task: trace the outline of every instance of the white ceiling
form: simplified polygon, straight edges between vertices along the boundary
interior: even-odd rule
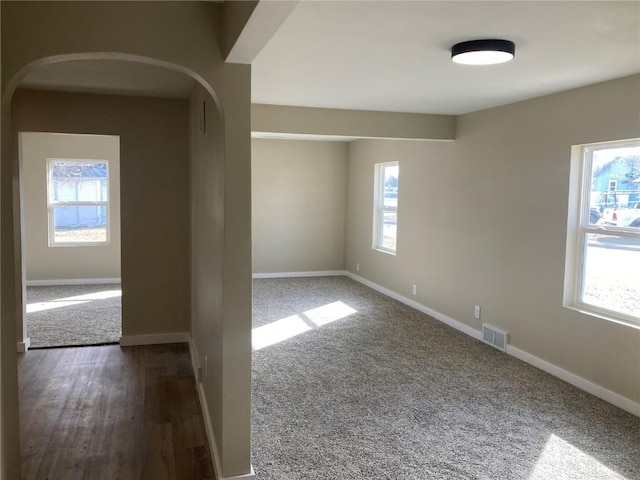
[[[117,60],[78,60],[51,64],[40,67],[32,72],[21,82],[20,87],[50,90],[155,97],[174,98],[189,98],[193,90],[195,80],[182,73],[146,64]]]
[[[461,114],[628,75],[640,72],[640,2],[514,1],[306,1],[302,0],[252,64],[252,99],[254,103],[417,113]],[[516,59],[510,63],[483,67],[458,65],[450,61],[450,48],[454,43],[477,38],[504,38],[516,42]]]
[[[252,63],[252,99],[253,103],[400,112],[459,114],[509,103],[640,72],[640,2],[550,1],[384,1],[302,0]],[[177,98],[189,98],[195,82],[184,74],[148,65],[114,60],[83,60],[47,65],[31,73],[22,83],[21,87],[112,94],[138,95]],[[450,61],[450,47],[460,41],[488,37],[505,38],[516,42],[516,59],[510,63],[484,67],[458,65]]]

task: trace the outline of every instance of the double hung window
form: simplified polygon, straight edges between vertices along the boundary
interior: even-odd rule
[[[565,305],[613,320],[640,326],[640,140],[633,140],[580,146],[574,148],[574,158],[572,166],[572,195],[569,212],[565,290]]]
[[[399,175],[399,164],[397,162],[375,164],[374,205],[373,234],[373,249],[380,250],[392,254],[396,254],[397,232],[398,183]]]
[[[82,245],[97,245],[109,243],[109,177],[108,160],[83,160],[47,159],[47,166],[48,232],[49,246]]]

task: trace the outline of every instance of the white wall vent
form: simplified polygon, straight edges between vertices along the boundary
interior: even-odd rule
[[[508,333],[486,324],[482,324],[482,341],[506,353],[506,349],[508,341]]]

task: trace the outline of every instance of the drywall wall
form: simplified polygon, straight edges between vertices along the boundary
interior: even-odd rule
[[[189,185],[187,123],[188,104],[186,100],[179,100],[112,96],[26,90],[17,90],[13,100],[13,128],[17,131],[75,133],[118,135],[120,139],[121,258],[123,335],[182,332],[188,330],[189,293],[188,282],[188,189]],[[79,257],[72,253],[71,260]]]
[[[191,294],[191,327],[200,367],[204,368],[206,363],[208,375],[202,381],[215,438],[221,438],[223,430],[223,371],[224,367],[223,352],[223,309],[224,295],[223,282],[225,210],[224,185],[224,158],[220,154],[220,147],[215,134],[219,128],[218,117],[208,114],[206,132],[201,131],[201,121],[204,103],[211,107],[211,99],[203,89],[196,87],[190,102],[190,158],[191,186],[190,190]]]
[[[213,276],[206,278],[202,290],[222,288],[228,292],[223,304],[222,346],[222,382],[225,398],[207,399],[210,408],[215,401],[223,405],[221,437],[216,439],[220,462],[217,466],[217,477],[231,477],[250,473],[251,301],[250,111],[250,66],[225,64],[220,52],[224,4],[208,2],[53,2],[3,2],[2,113],[10,112],[13,90],[27,74],[41,64],[86,59],[112,59],[146,63],[185,73],[198,81],[212,96],[216,107],[208,111],[220,118],[216,154],[224,158],[225,211],[223,284],[215,283]],[[123,315],[126,315],[126,296],[143,299],[144,306],[129,305],[129,310],[150,308],[144,314],[145,321],[136,321],[124,335],[160,333],[169,326],[188,324],[188,304],[182,303],[182,298],[189,300],[188,252],[181,245],[189,245],[189,193],[185,190],[187,209],[183,211],[183,200],[167,199],[161,203],[172,215],[179,210],[183,216],[181,221],[173,225],[155,216],[145,222],[154,234],[160,227],[171,236],[170,240],[152,243],[141,225],[131,245],[127,246],[127,228],[134,228],[130,222],[152,208],[154,197],[142,198],[140,204],[125,206],[125,194],[144,173],[139,171],[129,178],[124,170],[127,151],[147,158],[143,144],[156,145],[148,148],[162,150],[163,141],[181,143],[184,132],[185,153],[189,143],[187,131],[160,128],[130,141],[121,133],[121,162]],[[14,324],[20,325],[21,291],[20,234],[12,215],[20,215],[19,203],[11,197],[18,177],[13,145],[2,154],[2,294],[2,332],[16,336]],[[181,171],[171,171],[176,177],[167,186],[188,177],[188,155],[183,155],[174,166]],[[186,261],[172,274],[164,273],[153,279],[152,273],[170,271],[164,260],[184,253]],[[198,342],[208,351],[218,345],[210,338],[199,338]],[[186,102],[178,102],[186,106],[176,117],[175,122],[187,121],[188,107]],[[104,106],[107,116],[119,110],[114,102]],[[142,253],[138,258],[127,257],[127,248]],[[128,125],[127,114],[120,111],[119,121]],[[119,133],[89,130],[88,124],[82,133]],[[187,314],[169,320],[177,309]],[[159,263],[144,271],[152,258]],[[175,275],[186,277],[185,281],[175,282]],[[153,283],[143,285],[137,281],[143,278]],[[59,115],[58,123],[66,123],[67,119]],[[13,381],[3,378],[3,387]],[[153,126],[154,118],[143,118]],[[14,380],[16,368],[9,368]],[[169,303],[170,311],[161,311]]]
[[[2,161],[0,163],[0,228],[0,305],[0,479],[5,480],[20,478],[20,462],[17,369],[16,341],[17,335],[17,328],[15,304],[14,271],[12,263],[5,248],[13,248],[13,232],[11,228],[7,229],[6,226],[12,218],[13,204],[11,183],[12,175],[12,164],[3,160],[9,158],[12,152],[10,113],[3,98],[0,114],[0,152]],[[0,17],[0,65],[0,76],[5,73],[3,49],[7,46],[4,36],[4,13]],[[4,5],[5,2],[0,2],[0,11]]]
[[[4,454],[5,438],[8,432],[11,436],[10,441],[16,441],[17,424],[15,430],[9,427],[5,428],[5,419],[8,415],[5,411],[5,405],[4,396],[7,389],[5,386],[3,369],[5,369],[5,353],[7,349],[4,344],[6,334],[0,327],[0,480],[8,478],[7,471],[9,468]],[[5,143],[4,114],[0,113],[0,153]],[[0,216],[2,211],[1,207],[2,191],[1,181],[0,183]],[[14,462],[18,457],[20,452],[15,452],[13,456]],[[0,325],[2,325],[2,309],[0,309]],[[1,38],[1,7],[0,9],[0,40]],[[2,302],[2,289],[0,288],[0,305]],[[2,259],[0,255],[0,271],[2,271]],[[1,55],[0,53],[0,77],[1,79]],[[15,366],[14,362],[10,363],[13,369]],[[0,51],[1,53],[1,39],[0,41]],[[0,275],[0,286],[2,279]],[[10,351],[13,353],[13,347]],[[13,343],[13,336],[11,340]]]
[[[350,143],[346,261],[347,270],[355,273],[355,262],[361,263],[359,275],[478,330],[482,323],[474,318],[474,305],[482,306],[482,321],[509,331],[511,345],[638,403],[640,399],[640,330],[563,308],[563,290],[571,145],[638,137],[640,130],[640,76],[633,76],[502,107],[461,116],[457,123],[457,140],[450,144],[362,140]],[[373,164],[391,159],[400,161],[397,256],[371,250]],[[412,284],[417,284],[417,296],[411,295]]]
[[[211,97],[201,87],[196,87],[190,102],[191,226],[191,319],[194,344],[199,364],[208,373],[202,382],[222,470],[242,474],[241,468],[249,462],[251,375],[251,330],[252,284],[245,279],[251,279],[251,213],[250,204],[251,186],[249,181],[251,164],[250,157],[249,92],[248,83],[245,91],[240,90],[236,105],[237,113],[243,113],[244,139],[239,147],[246,150],[234,159],[224,155],[225,144],[234,143],[227,137],[221,138],[224,134]],[[248,68],[239,66],[246,79],[251,74]],[[203,111],[206,116],[206,129],[202,129]]]
[[[275,105],[253,104],[251,108],[252,116],[252,131],[276,134],[308,134],[332,136],[378,138],[453,140],[455,135],[455,116],[449,115],[364,111]]]
[[[201,87],[196,88],[190,102],[191,222],[191,308],[192,330],[200,365],[209,372],[203,384],[223,472],[231,472],[225,476],[242,474],[250,460],[251,332],[251,294],[251,254],[250,163],[249,67],[237,66],[247,89],[236,91],[235,107],[243,128],[235,132],[224,132],[211,98]],[[225,155],[225,146],[234,145],[239,149],[235,156]],[[203,110],[206,114],[205,131],[201,129]]]
[[[347,143],[303,141],[252,139],[252,195],[253,273],[261,273],[342,270],[344,266],[344,249],[347,171]]]
[[[49,133],[25,132],[20,134],[19,141],[21,168],[21,179],[24,232],[24,255],[27,281],[37,280],[120,278],[120,157],[119,140],[118,136],[61,134]],[[108,212],[109,242],[103,245],[77,246],[66,245],[61,247],[49,246],[47,199],[47,158],[90,160],[107,160],[109,167],[109,207]]]

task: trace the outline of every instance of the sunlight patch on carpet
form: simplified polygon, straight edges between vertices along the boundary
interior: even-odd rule
[[[31,313],[53,309],[88,303],[92,301],[120,297],[122,294],[121,290],[109,290],[74,296],[52,300],[53,301],[32,303],[26,305],[26,313]]]
[[[292,338],[309,331],[326,325],[349,316],[358,312],[341,301],[337,301],[319,307],[307,310],[302,313],[290,316],[256,328],[252,329],[252,350],[256,351]]]
[[[341,301],[337,301],[314,309],[305,311],[304,316],[319,327],[347,317],[358,312]]]
[[[594,458],[556,435],[551,434],[548,439],[540,456],[528,480],[570,480],[578,478],[606,479],[615,480],[627,480],[627,477],[618,474],[604,465]]]
[[[260,327],[254,328],[252,332],[252,349],[256,351],[294,337],[312,329],[297,314]]]

